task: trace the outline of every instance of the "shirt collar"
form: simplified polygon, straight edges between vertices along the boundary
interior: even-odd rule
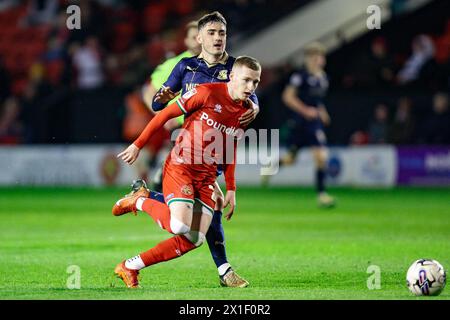
[[[201,52],[197,58],[200,59],[204,60],[208,67],[212,67],[218,64],[222,64],[224,65],[226,64],[229,57],[228,53],[225,50],[222,57],[217,63],[210,64],[205,60]]]

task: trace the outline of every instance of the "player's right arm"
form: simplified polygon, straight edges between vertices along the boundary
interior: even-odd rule
[[[314,120],[318,118],[319,114],[316,108],[306,105],[302,100],[298,98],[298,90],[301,85],[302,81],[300,74],[294,73],[291,77],[289,83],[285,88],[282,94],[282,100],[289,108],[305,117],[306,119],[310,120]]]
[[[137,139],[126,149],[117,155],[117,157],[122,159],[125,162],[132,165],[139,155],[140,150],[149,140],[153,136],[155,132],[162,128],[167,121],[178,116],[182,115],[182,111],[175,102],[166,108],[161,112],[156,115],[147,125],[143,131]]]
[[[182,72],[185,66],[183,59],[176,64],[176,65],[173,69],[167,80],[158,91],[155,95],[153,99],[152,106],[153,111],[161,111],[166,105],[169,101],[176,97],[178,93],[182,88]]]

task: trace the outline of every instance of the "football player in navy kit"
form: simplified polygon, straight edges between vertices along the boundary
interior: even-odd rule
[[[289,133],[287,142],[288,148],[288,152],[281,158],[279,163],[280,167],[293,164],[300,148],[307,146],[311,147],[316,169],[315,178],[315,182],[318,195],[318,204],[322,207],[331,207],[335,205],[335,199],[326,193],[325,178],[328,159],[327,142],[323,127],[329,125],[330,121],[330,117],[324,105],[324,101],[329,85],[328,79],[326,74],[324,68],[326,62],[324,46],[318,42],[314,42],[305,47],[305,63],[304,67],[294,72],[291,76],[288,83],[282,93],[282,99],[284,103],[290,110],[290,118],[288,122]],[[269,176],[265,176],[266,184]]]

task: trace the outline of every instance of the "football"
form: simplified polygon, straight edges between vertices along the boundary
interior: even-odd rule
[[[419,296],[426,295],[435,296],[440,294],[443,290],[445,286],[446,282],[446,272],[442,265],[438,261],[430,259],[420,259],[412,263],[406,274],[407,285],[409,289],[414,295]]]

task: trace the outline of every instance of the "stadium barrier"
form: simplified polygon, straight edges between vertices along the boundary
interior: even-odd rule
[[[135,170],[115,157],[126,145],[118,144],[103,144],[101,145],[69,145],[49,146],[45,145],[27,146],[0,146],[0,185],[6,186],[23,185],[43,186],[48,185],[87,186],[127,185],[136,177]],[[450,185],[450,146],[434,147],[396,147],[388,146],[330,147],[329,173],[328,178],[331,185],[373,187],[391,187],[397,185],[425,185],[429,186]],[[277,174],[271,177],[271,185],[313,185],[314,167],[310,150],[305,149],[300,152],[294,165],[280,169]],[[260,171],[262,164],[253,156],[257,150],[250,148],[249,149],[239,148],[237,158],[239,163],[243,163],[245,159],[252,159],[253,164],[239,164],[236,168],[236,177],[238,185],[260,185],[261,179]],[[163,161],[165,156],[163,153],[158,160]],[[281,155],[287,150],[281,149]]]

